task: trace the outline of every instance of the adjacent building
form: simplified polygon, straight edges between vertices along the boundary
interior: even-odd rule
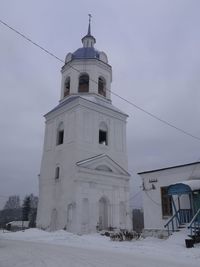
[[[144,220],[144,227],[146,235],[167,235],[176,230],[177,230],[180,225],[190,224],[196,215],[196,219],[195,223],[200,225],[200,217],[195,214],[200,213],[200,162],[195,162],[193,163],[187,164],[163,168],[138,173],[142,179],[143,185],[143,198]]]

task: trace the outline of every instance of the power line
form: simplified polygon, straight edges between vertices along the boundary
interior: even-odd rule
[[[134,107],[139,110],[151,117],[172,128],[182,133],[183,134],[193,138],[199,141],[200,141],[200,137],[196,136],[189,132],[181,128],[176,126],[170,122],[167,121],[148,111],[123,97],[107,88],[105,88],[106,90],[107,91]],[[0,20],[1,25],[2,24],[26,40],[40,49],[49,55],[53,57],[57,60],[65,64],[65,61],[61,59],[51,52],[35,42],[31,39],[6,23],[4,21]],[[82,72],[80,71],[74,67],[69,63],[68,62],[69,67],[80,73]],[[97,81],[94,80],[90,78],[90,82],[91,81],[95,83],[98,84]]]
[[[140,190],[131,197],[125,202],[127,202],[134,199],[136,197],[143,191],[142,189]]]
[[[171,127],[172,128],[173,128],[180,132],[197,140],[200,141],[200,137],[194,135],[189,132],[186,131],[165,120],[144,109],[139,106],[115,93],[110,91],[111,90],[107,90],[109,91],[114,95],[131,105],[141,111],[155,119]]]
[[[25,39],[29,42],[31,43],[45,52],[56,59],[63,63],[64,61],[52,53],[48,51],[48,50],[36,43],[28,37],[17,30],[6,23],[4,21],[0,20],[0,23],[7,27],[8,28],[16,33],[20,36]]]
[[[150,197],[146,190],[144,190],[144,191],[146,195],[152,202],[158,206],[160,206],[162,205]]]

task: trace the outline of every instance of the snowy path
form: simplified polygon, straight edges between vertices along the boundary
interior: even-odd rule
[[[157,258],[153,255],[138,254],[137,251],[132,253],[132,254],[119,251],[110,251],[85,248],[73,247],[55,244],[38,243],[27,241],[8,240],[0,239],[0,267],[148,267],[180,267],[195,267],[199,266],[199,262],[191,262],[191,259],[186,259],[181,260],[179,257],[165,258],[159,257]]]

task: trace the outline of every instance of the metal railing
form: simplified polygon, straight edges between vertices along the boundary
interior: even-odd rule
[[[191,221],[192,217],[192,210],[190,209],[179,209],[169,220],[164,226],[166,229],[167,227],[168,235],[169,235],[173,232],[177,231],[180,225],[181,226],[182,224],[189,223]]]
[[[191,235],[198,236],[196,235],[200,234],[200,209],[199,209],[194,216],[191,221],[188,227],[189,230],[190,228],[190,235],[193,236]]]

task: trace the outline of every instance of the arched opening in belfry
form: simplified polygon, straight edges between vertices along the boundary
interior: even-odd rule
[[[102,96],[106,97],[106,81],[105,80],[102,76],[98,78],[98,94],[102,95]]]
[[[70,92],[70,77],[67,77],[64,84],[64,97],[68,96]]]
[[[83,92],[89,92],[89,75],[85,73],[83,74],[81,74],[79,78],[79,83],[78,92],[82,93]]]
[[[109,225],[109,200],[107,198],[103,197],[101,199],[100,197],[99,204],[99,230],[108,229]]]

